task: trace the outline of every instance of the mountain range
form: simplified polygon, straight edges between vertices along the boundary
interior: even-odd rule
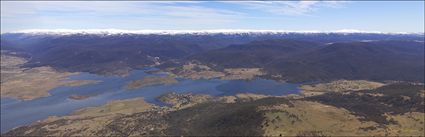
[[[5,33],[1,34],[1,50],[8,50],[20,53],[30,59],[24,67],[51,66],[59,70],[75,72],[87,72],[101,74],[116,74],[126,70],[138,69],[149,66],[168,67],[175,67],[194,60],[199,61],[218,71],[228,68],[261,68],[268,73],[263,77],[273,79],[279,74],[279,80],[298,82],[313,81],[325,81],[339,79],[366,79],[380,81],[391,80],[424,81],[424,35],[416,33],[404,33],[352,32],[343,31],[337,32],[297,32],[275,31],[184,31],[129,31],[125,32],[115,31],[32,31],[26,31]]]

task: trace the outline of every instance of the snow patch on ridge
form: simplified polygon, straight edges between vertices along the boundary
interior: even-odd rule
[[[88,34],[111,35],[135,34],[143,34],[147,35],[151,34],[162,35],[166,35],[189,34],[203,35],[216,34],[275,34],[298,33],[304,33],[308,34],[323,33],[334,33],[345,34],[358,33],[381,34],[415,34],[424,35],[424,33],[418,33],[396,32],[397,33],[391,32],[369,31],[356,30],[352,29],[345,29],[333,31],[318,31],[314,30],[302,31],[278,30],[259,30],[237,29],[227,29],[205,30],[133,30],[111,29],[28,29],[30,30],[25,30],[10,32],[6,33],[21,33],[39,35],[37,34],[58,35],[63,35],[84,34]]]

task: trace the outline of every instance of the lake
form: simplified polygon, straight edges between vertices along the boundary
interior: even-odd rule
[[[65,86],[56,88],[50,91],[51,96],[43,97],[28,101],[22,101],[10,98],[1,98],[1,132],[3,133],[15,127],[32,123],[36,121],[45,119],[49,116],[59,116],[68,115],[77,110],[82,108],[102,105],[108,102],[115,100],[126,99],[138,97],[143,97],[147,102],[159,105],[163,104],[155,99],[157,97],[168,92],[185,93],[189,92],[194,93],[207,94],[215,96],[232,95],[239,93],[252,93],[268,95],[276,95],[299,94],[299,84],[284,83],[271,80],[257,79],[248,81],[244,80],[225,80],[213,79],[207,80],[203,79],[197,80],[178,78],[179,83],[167,85],[160,85],[144,87],[138,89],[130,90],[124,88],[128,82],[139,79],[146,76],[162,76],[166,74],[148,74],[144,72],[153,68],[141,70],[133,70],[129,75],[124,77],[118,76],[104,76],[87,73],[82,73],[71,76],[67,79],[76,80],[99,80],[99,83],[73,87],[67,87]],[[93,96],[83,100],[73,100],[68,97],[73,95]]]

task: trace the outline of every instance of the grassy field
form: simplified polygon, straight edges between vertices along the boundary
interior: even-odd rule
[[[29,126],[25,126],[21,128],[27,135],[38,135],[61,136],[98,136],[100,131],[104,129],[111,122],[118,117],[125,115],[132,114],[145,111],[154,108],[154,106],[144,101],[143,98],[132,98],[134,99],[121,100],[113,101],[101,106],[95,107],[91,107],[79,110],[68,116],[64,116],[60,117],[52,116],[47,119],[33,124]]]
[[[350,91],[355,91],[371,89],[375,89],[384,86],[385,84],[377,82],[362,80],[338,80],[336,81],[328,82],[328,83],[308,84],[303,85],[300,87],[304,96],[313,96],[322,94],[328,92],[335,92]]]
[[[41,97],[49,96],[48,91],[57,87],[62,86],[78,86],[86,84],[93,84],[99,82],[92,80],[67,80],[68,76],[79,74],[77,73],[61,72],[57,71],[50,67],[21,68],[21,66],[27,61],[23,58],[2,54],[1,57],[1,97],[11,97],[23,100],[30,100]]]
[[[266,119],[262,124],[266,136],[323,136],[321,135],[330,136],[328,135],[337,136],[354,136],[377,135],[384,135],[382,129],[373,131],[373,132],[361,130],[362,128],[366,128],[372,126],[377,126],[377,124],[373,122],[363,122],[359,121],[357,117],[349,113],[349,111],[331,106],[322,104],[316,102],[302,101],[293,101],[294,106],[290,107],[286,105],[282,105],[270,107],[261,107],[260,110],[265,111],[265,115]]]

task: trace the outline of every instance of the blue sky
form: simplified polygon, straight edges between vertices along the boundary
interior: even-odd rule
[[[193,1],[163,1],[159,2],[141,1],[129,1],[125,2],[111,1],[56,1],[46,2],[24,1],[1,1],[1,31],[5,32],[29,29],[119,29],[138,30],[142,29],[165,30],[171,29],[176,30],[234,29],[256,29],[279,30],[287,30],[302,31],[306,30],[329,31],[345,29],[352,29],[370,31],[395,32],[424,32],[424,1],[310,1]]]

